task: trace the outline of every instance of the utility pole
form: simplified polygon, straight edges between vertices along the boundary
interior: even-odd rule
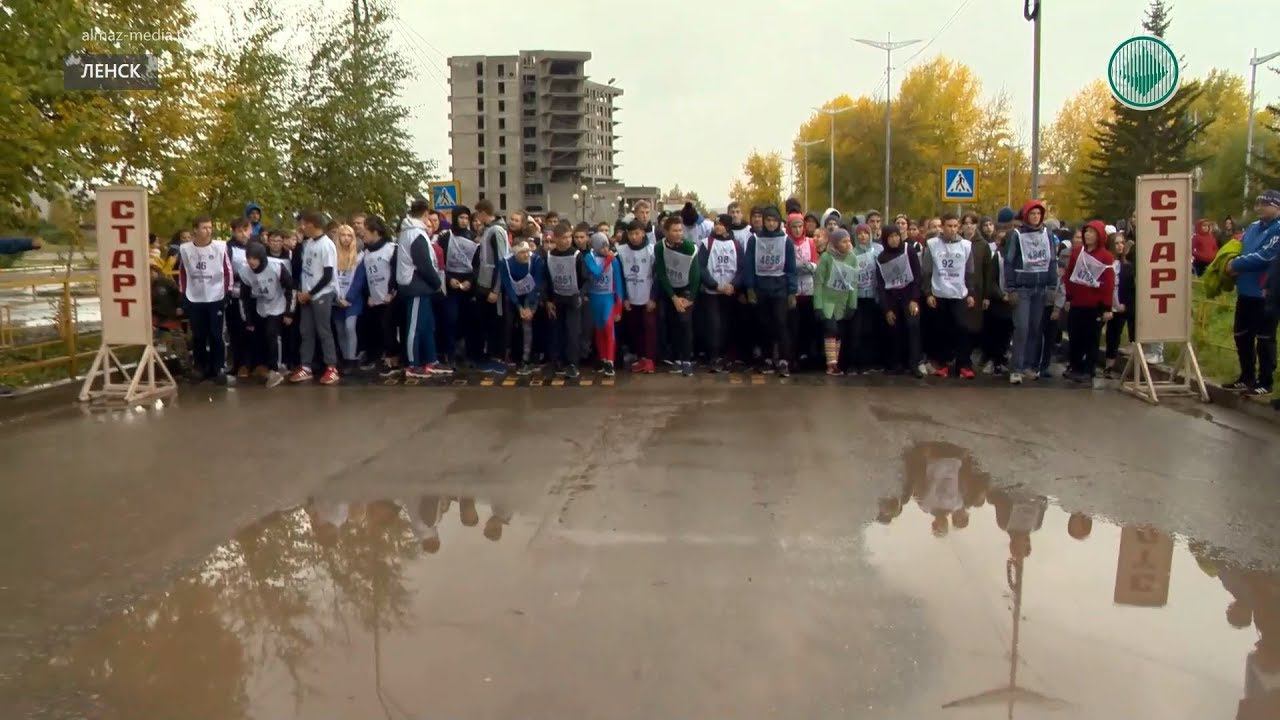
[[[884,207],[882,215],[887,220],[890,216],[891,122],[891,100],[892,96],[891,73],[891,56],[893,50],[903,48],[919,42],[921,40],[910,40],[893,42],[889,33],[886,41],[882,42],[866,39],[852,38],[856,42],[886,51],[886,97],[885,120],[885,153],[884,176]]]
[[[1256,76],[1258,67],[1267,63],[1280,56],[1280,51],[1259,58],[1255,47],[1252,60],[1250,60],[1251,74],[1249,98],[1249,111],[1245,166],[1244,191],[1244,201],[1247,205],[1250,201],[1250,170],[1252,157],[1255,117]]]
[[[850,106],[839,109],[813,108],[818,112],[828,115],[830,118],[830,134],[829,138],[830,152],[830,207],[834,208],[835,174],[835,157],[834,153],[835,125],[835,116],[839,114],[854,109]]]
[[[810,188],[808,170],[809,165],[807,160],[808,154],[808,147],[820,143],[825,140],[820,138],[809,141],[796,143],[803,148],[804,177],[803,181],[804,185],[804,198],[805,210],[808,211],[812,210],[810,203],[809,192]]]
[[[1031,172],[1031,195],[1033,199],[1039,197],[1040,118],[1041,43],[1042,9],[1042,0],[1024,0],[1024,19],[1033,22],[1034,28],[1033,53],[1033,86]]]

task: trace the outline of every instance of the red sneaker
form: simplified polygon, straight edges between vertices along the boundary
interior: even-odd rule
[[[950,369],[948,366],[944,366],[937,369],[934,373],[934,377],[946,378],[950,377]]]
[[[975,372],[971,368],[965,368],[960,369],[959,375],[962,379],[971,380],[975,378]]]
[[[310,369],[306,367],[299,367],[292,372],[288,379],[290,383],[296,383],[307,382],[313,379],[313,375]]]
[[[323,385],[334,385],[338,383],[340,379],[340,377],[336,367],[328,366],[318,382]]]
[[[646,374],[654,374],[656,371],[656,367],[655,363],[653,359],[644,359],[645,367],[643,371]]]
[[[640,373],[644,373],[647,366],[644,358],[638,359],[629,366],[630,372],[638,374]]]

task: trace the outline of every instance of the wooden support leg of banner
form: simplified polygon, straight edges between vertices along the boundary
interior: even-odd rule
[[[102,344],[83,383],[79,396],[81,402],[106,402],[124,405],[133,405],[176,394],[177,384],[152,344],[145,345],[142,355],[132,373],[128,371],[115,353],[113,346]],[[95,382],[101,376],[101,386],[95,389]],[[157,378],[157,365],[163,374],[162,378]],[[118,371],[121,380],[116,381],[115,376]]]
[[[1172,396],[1198,395],[1203,402],[1209,402],[1209,397],[1192,343],[1181,343],[1183,350],[1170,380],[1155,380],[1140,343],[1131,343],[1131,351],[1122,376],[1121,390],[1153,404],[1159,404],[1159,395]],[[1166,343],[1166,349],[1173,344]]]

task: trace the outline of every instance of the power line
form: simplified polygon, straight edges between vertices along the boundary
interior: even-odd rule
[[[915,53],[908,58],[901,67],[905,69],[912,62],[933,44],[952,23],[964,9],[973,0],[964,0],[960,4],[947,20],[931,38]]]
[[[403,21],[398,21],[400,25],[417,38],[430,49],[436,53],[443,60],[447,63],[447,59],[442,52],[431,43],[422,33]],[[444,66],[437,62],[428,54],[422,53],[430,60],[435,68],[443,74],[445,72]]]
[[[426,58],[411,39],[402,35],[402,38],[406,40],[406,44],[415,61],[436,84],[443,90],[447,91],[446,84],[435,69],[429,63]]]

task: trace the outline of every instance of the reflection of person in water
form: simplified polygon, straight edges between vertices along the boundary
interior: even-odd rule
[[[501,539],[504,527],[510,523],[513,513],[508,509],[495,502],[491,506],[491,515],[486,522],[483,531],[484,536],[488,539],[495,542]]]
[[[439,496],[431,495],[424,495],[419,500],[416,514],[411,525],[413,531],[424,551],[431,554],[438,552],[441,546],[438,528],[439,523],[449,506],[450,500]]]
[[[1009,534],[1011,556],[1018,559],[1024,559],[1031,554],[1031,534],[1041,528],[1048,503],[1047,497],[1031,493],[1018,486],[994,489],[987,495],[995,510],[998,527]]]
[[[880,518],[886,523],[901,513],[901,506],[911,497],[915,498],[918,506],[933,517],[931,527],[934,535],[940,537],[947,535],[952,524],[957,529],[963,529],[969,525],[968,508],[984,505],[990,478],[978,468],[977,464],[966,449],[948,442],[928,442],[915,445],[908,450],[904,458],[906,469],[902,498],[881,499]]]
[[[1069,536],[1077,540],[1083,541],[1088,538],[1091,533],[1092,527],[1092,520],[1090,516],[1084,513],[1078,512],[1074,512],[1069,516],[1067,528]]]

